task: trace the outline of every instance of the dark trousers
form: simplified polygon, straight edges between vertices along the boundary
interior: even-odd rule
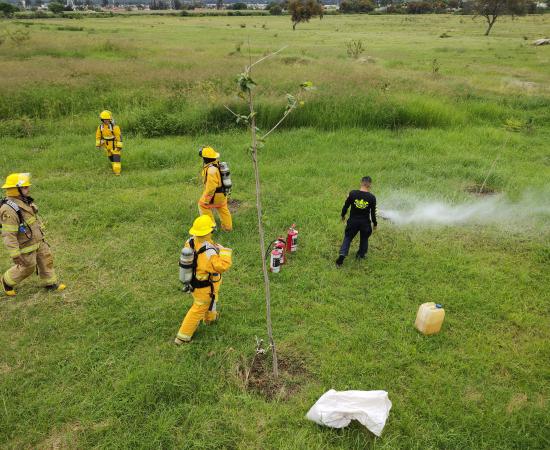
[[[341,246],[339,254],[343,256],[348,256],[350,246],[358,231],[360,234],[360,242],[359,249],[356,256],[365,257],[368,250],[368,239],[372,233],[371,224],[369,220],[350,219],[348,219],[343,242]]]

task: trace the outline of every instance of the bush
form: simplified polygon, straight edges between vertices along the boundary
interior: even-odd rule
[[[429,13],[433,12],[433,8],[432,3],[430,3],[426,1],[423,1],[419,2],[412,2],[407,4],[407,13],[410,14],[422,14]]]
[[[386,13],[391,14],[401,14],[405,13],[405,11],[401,4],[397,4],[395,5],[393,4],[386,7]]]
[[[448,12],[449,8],[447,4],[442,1],[437,1],[432,3],[433,12],[439,14]]]
[[[544,5],[544,3],[540,3],[535,1],[528,1],[525,5],[526,10],[527,14],[541,14],[545,13],[546,9],[546,7],[541,5]]]
[[[283,9],[282,5],[278,2],[270,2],[266,5],[265,9],[273,16],[279,16],[283,13]]]
[[[197,1],[193,1],[193,2],[188,4],[186,3],[182,3],[180,7],[183,10],[193,10],[201,8],[205,7],[204,6],[201,2]]]
[[[59,14],[63,12],[65,8],[66,7],[62,4],[57,2],[51,2],[48,4],[48,8],[52,13],[57,14]]]
[[[227,8],[227,9],[238,10],[245,10],[248,8],[246,3],[238,2],[231,5],[230,4]]]
[[[344,13],[366,13],[370,12],[374,10],[374,3],[370,0],[342,0],[340,4],[340,11]]]
[[[361,40],[353,40],[351,41],[346,43],[347,51],[348,56],[355,59],[358,59],[360,55],[364,52],[364,48]]]
[[[152,0],[150,3],[150,9],[153,10],[166,10],[170,9],[170,4],[168,1],[156,0]]]
[[[3,2],[1,3],[0,4],[0,16],[11,17],[12,17],[15,12],[19,11],[19,9],[13,5],[9,3],[5,3]]]
[[[19,12],[16,16],[20,19],[32,19],[47,18],[51,18],[53,14],[40,10],[36,10],[38,11],[33,11]]]

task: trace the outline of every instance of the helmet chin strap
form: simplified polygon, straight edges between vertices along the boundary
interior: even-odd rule
[[[20,186],[17,187],[20,196],[25,203],[29,204],[32,202],[32,198],[24,194],[23,194],[22,190]]]

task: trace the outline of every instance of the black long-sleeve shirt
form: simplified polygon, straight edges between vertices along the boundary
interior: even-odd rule
[[[355,219],[372,220],[372,224],[376,227],[377,226],[376,211],[376,197],[369,192],[357,190],[353,190],[349,194],[342,209],[341,217],[345,217],[348,209],[351,205],[350,215],[350,219]]]

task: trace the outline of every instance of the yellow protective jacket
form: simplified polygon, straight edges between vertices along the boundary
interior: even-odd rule
[[[17,212],[8,204],[4,203],[0,208],[0,222],[2,225],[2,238],[10,257],[16,257],[22,254],[30,253],[37,250],[44,238],[43,230],[43,226],[37,214],[38,210],[34,203],[27,204],[18,197],[7,197],[7,199],[15,203],[20,209],[23,219],[24,224],[21,224]],[[20,230],[20,225],[24,225],[25,230]]]
[[[194,236],[186,241],[185,247],[191,248],[190,241],[192,238],[194,242],[194,251],[198,254],[197,258],[196,277],[197,281],[210,281],[213,283],[214,293],[217,297],[222,278],[221,274],[229,269],[232,264],[232,249],[227,248],[208,240],[204,241]],[[210,287],[196,288],[195,291],[210,293]],[[203,246],[207,247],[205,251],[198,253]]]
[[[222,183],[221,174],[216,162],[207,164],[203,167],[201,175],[203,180],[204,188],[202,195],[199,201],[200,205],[205,208],[217,208],[227,204],[227,198],[222,189]]]
[[[122,140],[121,131],[119,126],[110,124],[108,125],[101,123],[98,127],[96,133],[96,147],[102,147],[109,153],[117,153],[121,151],[123,145]]]

